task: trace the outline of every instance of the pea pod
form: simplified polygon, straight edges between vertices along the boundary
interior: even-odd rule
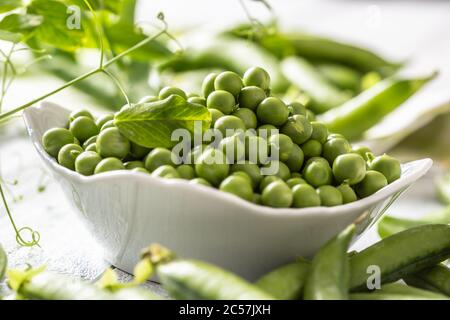
[[[256,286],[227,271],[215,266],[204,262],[193,260],[174,260],[174,261],[162,264],[157,268],[157,273],[164,287],[175,299],[188,300],[194,299],[223,300],[269,300],[274,298]]]
[[[7,266],[7,256],[1,245],[0,246],[0,281],[2,280],[5,274],[5,273]]]
[[[282,60],[282,70],[287,79],[308,95],[311,99],[311,103],[310,108],[317,114],[325,112],[343,103],[352,97],[348,92],[341,91],[328,82],[326,78],[312,65],[306,60],[299,57],[290,57]]]
[[[65,276],[45,272],[41,269],[26,270],[28,271],[10,270],[8,272],[9,286],[23,298],[34,300],[125,300],[127,299],[134,300],[138,299],[143,300],[153,300],[158,299],[155,295],[137,288],[126,288],[113,293],[102,289],[92,284]]]
[[[350,299],[353,300],[450,300],[443,295],[436,293],[412,287],[396,283],[385,285],[379,290],[372,292],[368,292],[356,293],[350,294]]]
[[[358,71],[343,65],[327,63],[316,65],[320,73],[323,74],[326,79],[339,88],[345,90],[351,90],[356,92],[360,89],[361,75]]]
[[[385,74],[390,74],[401,66],[395,63],[390,62],[373,52],[363,48],[325,38],[307,34],[297,33],[286,34],[276,33],[260,38],[261,45],[278,56],[286,56],[286,54],[295,54],[314,61],[323,61],[339,63],[352,67],[363,72],[367,72],[375,70],[381,71]]]
[[[277,299],[282,300],[296,300],[301,298],[307,275],[311,264],[305,260],[301,260],[280,267],[261,277],[255,284],[262,289]]]
[[[272,90],[275,92],[283,92],[288,88],[289,84],[279,68],[277,59],[270,54],[266,52],[253,43],[243,40],[225,36],[221,36],[204,42],[204,45],[199,47],[186,49],[182,54],[178,55],[159,66],[158,70],[163,71],[167,70],[176,72],[200,69],[209,69],[214,68],[227,70],[242,74],[251,67],[258,66],[265,68],[269,73],[271,77]],[[236,55],[238,55],[239,59],[235,59]]]
[[[409,285],[428,290],[444,294],[450,297],[450,269],[442,264],[440,264],[435,266],[421,271],[415,274],[405,277],[403,280]]]
[[[307,300],[343,300],[348,298],[349,282],[349,262],[347,252],[349,244],[353,237],[356,225],[352,224],[322,247],[315,256],[312,262],[310,273],[306,282],[304,292],[304,298]]]
[[[413,274],[421,270],[434,265],[446,259],[450,256],[450,225],[436,224],[415,227],[390,236],[365,249],[350,257],[350,267],[351,271],[350,284],[350,288],[354,290],[367,290],[367,282],[369,275],[367,271],[370,266],[377,266],[380,271],[381,282],[382,284],[396,281],[410,274]]]
[[[429,81],[435,77],[435,74],[428,77],[408,79],[393,77],[388,78],[382,81],[339,106],[329,111],[318,117],[318,119],[326,124],[330,131],[344,135],[347,139],[352,140],[360,138],[364,132],[379,122],[387,115],[397,108]]]
[[[429,224],[450,224],[450,207],[428,214],[424,216],[419,219],[408,219],[400,218],[389,216],[384,216],[378,224],[378,234],[383,238],[387,237],[410,228],[422,225]]]

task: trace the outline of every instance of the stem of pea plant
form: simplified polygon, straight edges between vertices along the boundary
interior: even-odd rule
[[[154,40],[164,34],[167,34],[167,25],[163,20],[164,24],[164,29],[155,35],[151,37],[145,39],[128,49],[119,54],[105,63],[104,63],[103,67],[99,67],[84,74],[68,82],[54,90],[39,97],[23,105],[13,109],[0,115],[0,120],[4,119],[31,106],[40,101],[61,91],[71,86],[76,83],[85,79],[97,73],[102,72],[106,68],[113,64],[127,55],[143,46],[149,42]]]

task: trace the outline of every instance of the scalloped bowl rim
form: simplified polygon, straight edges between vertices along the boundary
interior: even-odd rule
[[[189,192],[200,192],[211,201],[220,198],[240,206],[248,212],[257,215],[272,216],[278,219],[283,218],[291,218],[295,216],[304,217],[322,215],[326,216],[331,215],[344,215],[348,212],[363,208],[368,208],[404,189],[421,177],[431,168],[433,161],[427,158],[402,164],[402,169],[407,165],[415,167],[413,171],[388,185],[370,196],[350,203],[332,207],[288,208],[274,208],[255,204],[214,188],[201,185],[191,184],[187,181],[182,179],[164,179],[152,176],[144,173],[127,171],[112,171],[90,176],[84,176],[76,172],[59,165],[56,160],[45,151],[41,143],[41,138],[35,131],[33,126],[35,114],[50,111],[68,115],[70,111],[67,109],[54,103],[43,101],[38,107],[34,106],[30,107],[24,111],[23,116],[27,129],[33,143],[40,155],[53,170],[59,174],[67,177],[81,184],[93,184],[101,180],[105,181],[121,179],[137,179],[156,186],[172,186],[175,193],[177,189],[184,190],[189,189]]]

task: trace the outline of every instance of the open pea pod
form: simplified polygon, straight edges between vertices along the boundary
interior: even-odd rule
[[[368,292],[356,293],[350,294],[350,299],[353,300],[449,300],[449,298],[443,295],[437,293],[424,290],[404,285],[402,284],[394,283],[385,285],[380,289],[373,292]]]
[[[361,137],[364,132],[379,122],[387,115],[396,109],[427,83],[437,75],[433,75],[425,77],[408,79],[395,77],[387,78],[351,99],[340,105],[319,116],[318,119],[326,124],[330,131],[336,133],[340,133],[350,140],[355,140]]]
[[[355,225],[352,224],[322,247],[312,261],[311,269],[306,282],[304,290],[304,299],[309,300],[343,300],[348,299],[349,283],[350,271],[347,251],[355,231]]]
[[[350,282],[350,290],[355,291],[368,290],[368,280],[371,275],[368,271],[375,266],[378,268],[381,285],[387,283],[396,281],[411,274],[414,274],[423,269],[434,266],[450,257],[450,225],[438,224],[432,224],[415,227],[392,235],[357,253],[350,256],[350,267],[351,271]]]
[[[262,277],[256,281],[255,285],[262,289],[279,300],[294,300],[301,299],[304,287],[311,264],[309,261],[304,260],[300,260],[292,263],[287,264],[275,269]]]
[[[450,269],[446,266],[442,264],[439,264],[435,266],[421,271],[415,274],[407,276],[403,280],[409,285],[428,290],[443,294],[450,296]]]

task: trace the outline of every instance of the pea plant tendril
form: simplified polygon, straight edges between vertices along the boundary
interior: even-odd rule
[[[252,27],[252,33],[248,36],[253,37],[261,34],[265,34],[267,31],[267,29],[265,25],[251,14],[250,11],[245,2],[245,0],[239,0],[239,3],[243,10]],[[276,19],[274,11],[271,5],[265,0],[252,0],[253,2],[257,2],[262,4],[270,13],[271,15],[272,21],[276,21]]]
[[[0,89],[0,123],[6,121],[19,112],[33,105],[38,102],[55,94],[97,73],[103,73],[109,77],[118,88],[128,104],[130,104],[130,100],[125,90],[119,81],[107,68],[131,53],[144,46],[148,43],[164,35],[175,42],[182,52],[182,48],[177,40],[168,30],[168,26],[163,13],[158,13],[157,18],[162,24],[162,26],[157,33],[142,40],[126,50],[105,61],[104,32],[103,27],[91,5],[88,0],[83,0],[86,5],[93,16],[97,31],[100,50],[100,59],[98,67],[77,77],[57,88],[20,106],[6,112],[2,113],[2,107],[6,93],[10,87],[17,73],[13,63],[11,61],[11,55],[19,50],[13,45],[7,53],[0,49],[0,54],[3,58],[3,73],[1,77],[2,83]],[[35,246],[39,246],[40,234],[29,227],[18,228],[14,220],[2,185],[5,181],[0,177],[0,195],[7,215],[16,234],[16,241],[19,245],[28,247]],[[30,239],[26,239],[22,236],[23,232],[30,232]],[[35,59],[38,61],[50,57],[48,55]],[[8,73],[12,74],[8,81]]]

